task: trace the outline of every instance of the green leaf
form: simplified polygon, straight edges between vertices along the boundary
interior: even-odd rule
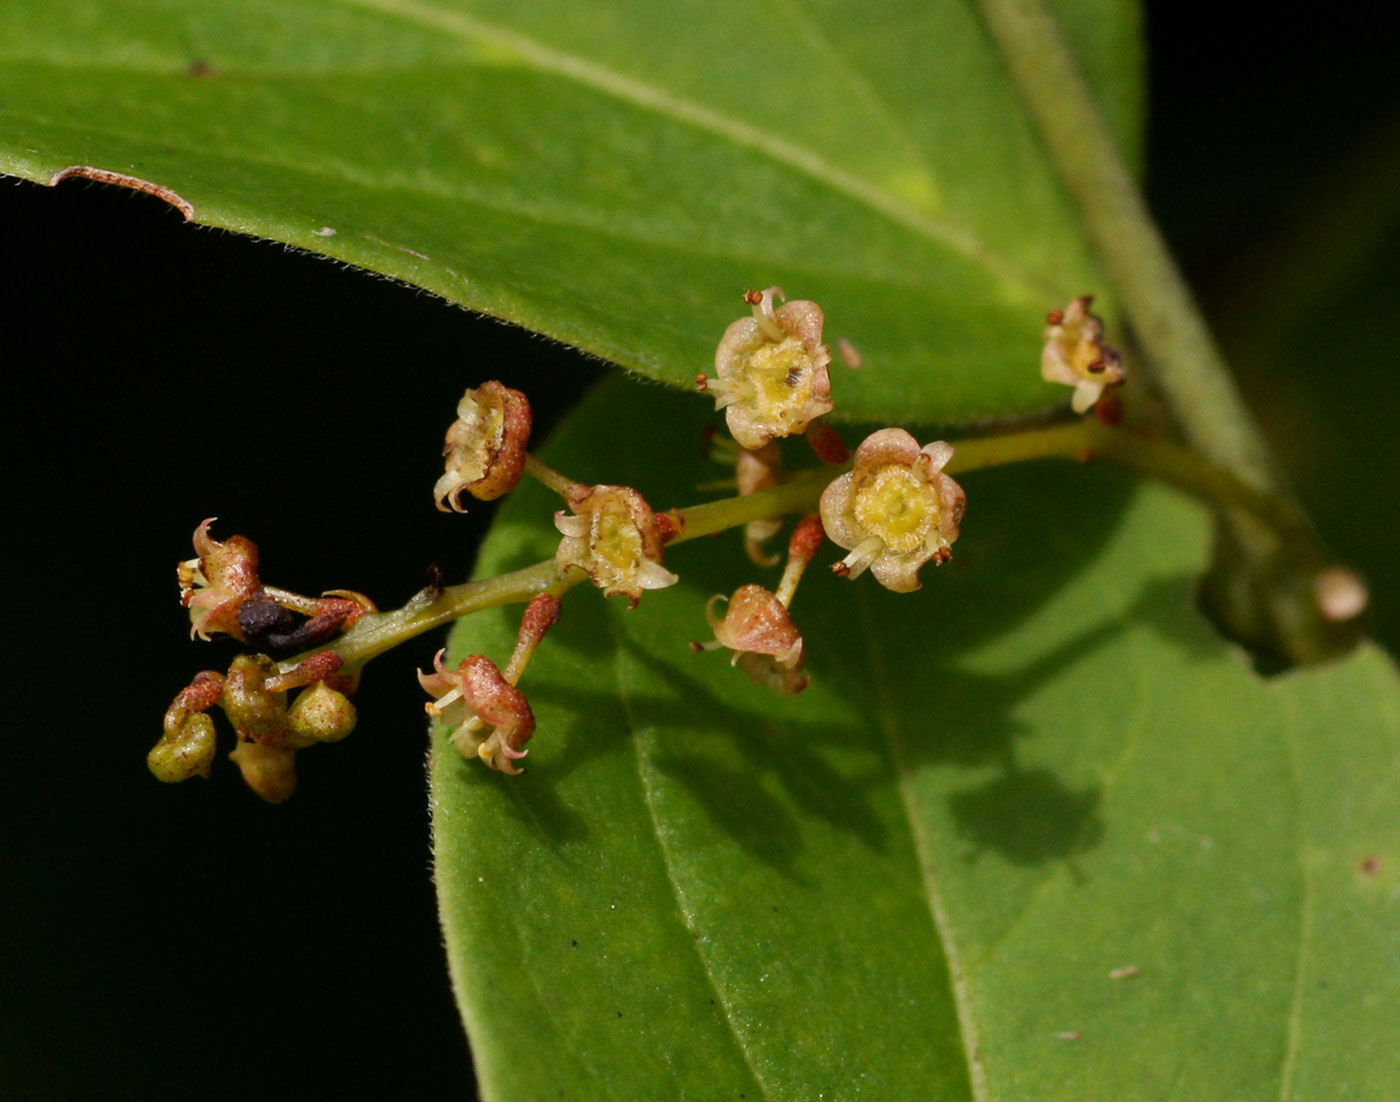
[[[0,170],[46,183],[71,166],[90,166],[170,190],[191,207],[195,221],[291,243],[431,290],[455,302],[512,320],[657,378],[685,386],[711,362],[716,334],[742,311],[741,291],[773,283],[829,306],[830,334],[854,340],[871,369],[841,402],[846,415],[949,419],[1026,411],[1059,399],[1033,372],[1042,314],[1077,293],[1107,291],[1049,163],[973,10],[957,0],[788,0],[766,5],[730,0],[685,5],[623,0],[601,5],[562,0],[120,0],[9,0],[0,7]],[[1116,0],[1065,2],[1067,26],[1125,143],[1135,147],[1141,99],[1135,6]]]
[[[1053,464],[967,477],[969,512],[953,560],[907,597],[831,577],[821,556],[793,605],[808,640],[813,686],[796,699],[771,698],[715,653],[691,654],[686,641],[705,638],[704,600],[762,575],[737,552],[737,534],[673,548],[667,561],[682,583],[645,596],[638,610],[576,590],[524,680],[539,720],[525,777],[505,777],[458,758],[437,732],[431,754],[437,878],[453,975],[487,1098],[1223,1098],[1395,1098],[1400,1091],[1400,795],[1400,691],[1389,659],[1369,647],[1334,665],[1264,681],[1196,615],[1191,594],[1208,549],[1208,516],[1191,501],[1103,470]],[[653,505],[688,504],[717,468],[675,441],[697,438],[705,403],[615,381],[597,392],[554,440],[551,459],[577,478],[641,482]],[[528,487],[507,501],[481,560],[486,574],[551,553],[550,495]],[[507,656],[517,610],[464,621],[452,649]]]

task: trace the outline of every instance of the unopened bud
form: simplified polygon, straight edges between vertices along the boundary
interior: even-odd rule
[[[215,728],[211,717],[202,713],[193,713],[186,716],[173,733],[168,729],[161,739],[148,753],[147,764],[150,771],[158,780],[167,783],[177,783],[198,775],[208,777],[217,748]]]
[[[269,803],[282,803],[294,793],[297,783],[295,764],[295,750],[288,746],[276,746],[250,741],[242,741],[230,755],[230,760],[237,764],[245,781],[254,792]]]
[[[334,742],[344,738],[354,730],[357,716],[355,706],[345,695],[322,682],[318,682],[295,699],[287,713],[287,721],[294,740],[304,745],[316,742]]]
[[[242,739],[277,746],[287,746],[289,739],[286,717],[286,693],[268,690],[266,683],[273,666],[272,661],[264,656],[239,655],[231,665],[224,685],[220,704]]]

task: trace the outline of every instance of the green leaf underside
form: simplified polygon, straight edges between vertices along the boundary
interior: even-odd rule
[[[539,722],[525,777],[507,778],[460,759],[435,731],[431,766],[437,878],[452,970],[487,1098],[1393,1098],[1400,1089],[1400,798],[1400,696],[1389,660],[1368,648],[1333,666],[1264,681],[1193,612],[1193,580],[1205,561],[1208,521],[1201,509],[1161,488],[1131,485],[1111,472],[1053,464],[968,477],[969,513],[953,560],[908,597],[833,578],[822,555],[793,604],[808,641],[813,686],[795,700],[769,697],[715,653],[691,654],[686,641],[708,638],[702,609],[707,596],[765,576],[741,557],[736,535],[674,548],[667,560],[683,581],[627,612],[624,601],[576,591],[525,679]],[[645,471],[641,488],[658,507],[692,501],[716,468],[677,442],[698,437],[703,402],[613,382],[575,414],[551,447],[552,460],[578,478],[623,480]],[[487,574],[551,552],[550,495],[529,487],[506,502],[481,562]],[[508,655],[518,609],[464,621],[451,651]]]
[[[89,165],[166,186],[194,206],[196,221],[291,243],[427,288],[457,303],[504,317],[670,383],[686,385],[710,364],[722,328],[742,312],[741,291],[773,283],[828,306],[829,336],[852,339],[870,368],[842,408],[850,416],[956,419],[1039,409],[1059,397],[1034,372],[1042,314],[1077,293],[1106,291],[1048,163],[970,6],[949,0],[713,2],[682,6],[635,0],[598,5],[539,0],[228,0],[218,3],[10,0],[0,8],[0,170],[46,183],[68,165]],[[1070,33],[1126,143],[1135,146],[1141,95],[1135,7],[1112,0],[1065,4]]]

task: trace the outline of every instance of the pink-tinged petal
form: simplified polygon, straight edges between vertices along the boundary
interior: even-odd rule
[[[891,428],[881,429],[867,437],[857,448],[854,461],[854,470],[871,469],[888,465],[910,466],[918,460],[921,450],[915,438],[903,428]]]
[[[1098,380],[1086,379],[1078,382],[1073,393],[1071,405],[1075,413],[1085,413],[1098,401],[1105,388],[1104,383]]]
[[[847,473],[832,481],[823,492],[819,502],[819,511],[827,536],[839,546],[846,549],[852,549],[865,538],[865,531],[854,519],[851,508],[851,501],[854,491],[853,474]]]
[[[912,592],[922,587],[916,571],[926,559],[919,561],[883,556],[874,560],[870,566],[871,573],[881,585],[892,591],[901,593]]]
[[[953,445],[941,440],[929,443],[921,449],[924,455],[928,457],[931,469],[930,474],[936,474],[942,470],[952,458],[954,453]]]

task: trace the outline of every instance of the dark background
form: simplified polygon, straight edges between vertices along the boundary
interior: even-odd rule
[[[158,200],[78,181],[53,189],[3,181],[0,208],[10,282],[4,326],[8,356],[5,707],[0,914],[0,1093],[8,1097],[159,1097],[464,1092],[471,1068],[446,980],[430,880],[420,695],[411,672],[430,658],[430,643],[379,659],[367,674],[358,732],[346,743],[301,756],[302,790],[282,808],[262,806],[223,761],[211,782],[161,787],[142,762],[170,697],[198,668],[226,665],[231,647],[191,645],[174,595],[173,568],[202,517],[219,515],[218,535],[245,532],[262,546],[265,580],[304,592],[349,586],[395,606],[420,586],[429,561],[462,578],[488,510],[444,518],[428,504],[443,432],[463,387],[497,375],[528,391],[546,428],[599,370],[566,350],[394,284],[274,245],[189,226]],[[1400,412],[1400,100],[1388,36],[1358,20],[1222,25],[1189,4],[1153,4],[1149,195],[1302,493],[1334,548],[1371,574],[1383,636],[1395,644],[1400,592],[1391,561],[1400,524],[1393,427]]]

